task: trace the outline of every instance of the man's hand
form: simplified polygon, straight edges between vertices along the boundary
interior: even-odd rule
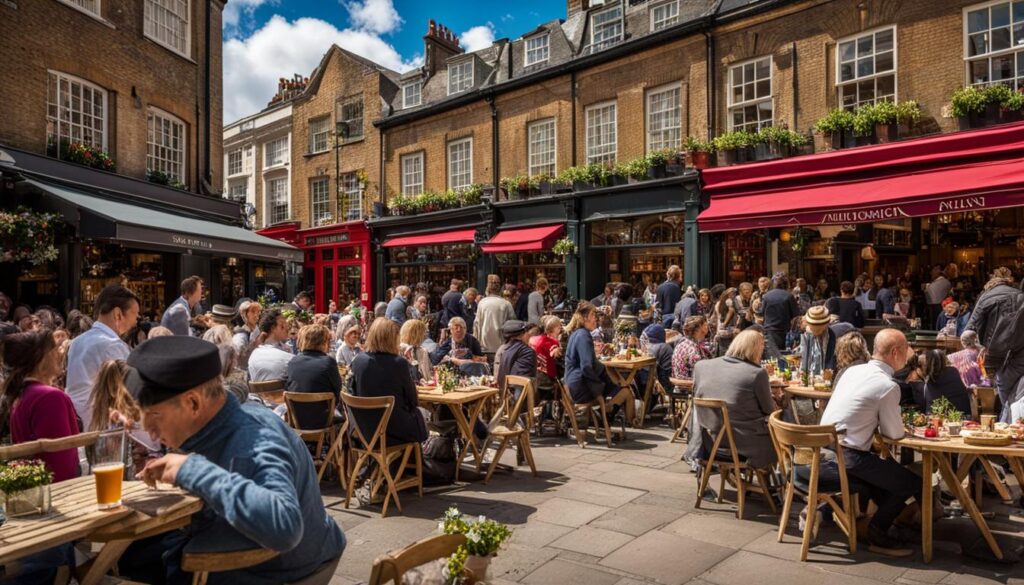
[[[148,485],[155,488],[158,482],[172,485],[176,485],[176,478],[179,470],[189,456],[184,454],[175,454],[171,453],[157,459],[149,460],[144,469],[140,472],[136,474],[136,478],[143,481]]]
[[[550,351],[550,356],[556,359],[562,356],[562,350],[560,346],[553,346]]]

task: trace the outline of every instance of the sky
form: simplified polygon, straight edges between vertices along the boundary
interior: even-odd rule
[[[430,18],[445,25],[459,36],[463,47],[474,50],[488,46],[497,38],[517,38],[544,22],[565,17],[566,1],[560,0],[229,0],[224,11],[224,122],[228,123],[261,110],[276,92],[278,79],[300,73],[307,77],[333,43],[401,73],[422,64],[424,35]]]

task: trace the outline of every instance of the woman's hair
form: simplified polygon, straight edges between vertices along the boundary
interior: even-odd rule
[[[426,324],[422,321],[417,319],[409,319],[400,327],[400,342],[410,346],[417,347],[424,342],[427,332]]]
[[[173,332],[169,329],[163,326],[157,326],[150,329],[147,339],[151,339],[156,337],[169,336],[174,336]]]
[[[218,346],[230,344],[232,343],[232,334],[230,329],[227,325],[219,324],[212,327],[205,332],[202,337],[203,340],[213,343]]]
[[[556,316],[552,315],[548,315],[541,318],[544,333],[550,333],[554,331],[557,326],[561,325],[561,320]]]
[[[763,353],[764,341],[764,337],[761,333],[747,329],[741,332],[733,339],[728,348],[725,355],[731,357],[743,360],[756,365],[759,364]]]
[[[946,351],[939,349],[931,349],[921,354],[921,367],[924,381],[927,383],[935,383],[942,372],[947,366]]]
[[[702,296],[707,296],[709,303],[712,299],[712,295],[710,290],[706,288],[701,288],[697,293],[697,298],[700,302]]]
[[[707,318],[702,315],[696,315],[687,318],[683,325],[683,334],[687,337],[693,338],[694,332],[707,322]]]
[[[361,335],[361,328],[357,325],[353,325],[344,331],[342,338],[343,339],[353,332],[357,334],[357,335]]]
[[[365,350],[370,353],[386,353],[398,355],[399,351],[399,326],[394,322],[389,319],[381,317],[374,320],[369,329],[366,340]]]
[[[867,363],[870,359],[866,341],[860,332],[852,331],[841,336],[836,342],[835,350],[836,362],[836,369],[840,370],[853,364],[859,362]]]
[[[320,325],[305,325],[299,329],[297,340],[297,347],[299,351],[314,350],[322,350],[330,341],[330,331],[326,326]]]
[[[121,360],[107,360],[101,367],[94,382],[90,399],[92,406],[91,420],[87,422],[87,431],[105,430],[109,426],[110,410],[116,410],[133,421],[141,421],[139,406],[129,393],[124,385],[124,378],[126,371],[125,361]]]
[[[973,331],[967,330],[961,334],[960,339],[961,343],[964,348],[977,349],[981,349],[977,333]]]
[[[596,307],[591,303],[587,301],[580,301],[577,306],[576,310],[571,319],[566,329],[570,333],[580,328],[585,328],[585,321],[592,314],[596,312]]]
[[[0,397],[0,436],[6,435],[13,406],[23,391],[26,379],[56,346],[51,330],[40,329],[32,331],[15,333],[4,337],[2,343],[2,362],[7,372]]]
[[[718,299],[715,304],[715,311],[725,323],[730,323],[734,315],[734,308],[731,300],[735,297],[738,292],[736,288],[729,288],[719,295]]]
[[[68,317],[67,324],[67,328],[69,335],[73,339],[92,328],[93,320],[86,315],[80,313],[76,313]]]

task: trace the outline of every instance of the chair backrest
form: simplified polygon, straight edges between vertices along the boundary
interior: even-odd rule
[[[303,431],[312,432],[326,431],[330,429],[333,423],[335,407],[335,399],[333,394],[328,392],[317,392],[313,393],[284,391],[284,399],[288,409],[288,421],[294,429]],[[295,412],[307,405],[311,411],[313,406],[319,404],[322,408],[322,424],[314,428],[303,428],[300,424]]]
[[[534,391],[534,379],[523,376],[510,375],[506,377],[506,389],[513,387],[522,387],[522,391],[517,399],[508,410],[508,420],[510,426],[514,425],[523,411],[524,405],[528,402]],[[507,390],[507,396],[511,398],[511,392]]]
[[[386,450],[386,431],[389,420],[394,407],[395,400],[394,396],[362,397],[342,392],[341,397],[347,411],[348,417],[352,422],[351,426],[352,432],[368,451]],[[383,411],[377,427],[368,441],[354,414],[357,411],[368,411],[379,410]]]
[[[375,560],[369,581],[369,585],[382,585],[392,582],[396,585],[401,585],[403,576],[407,571],[431,561],[448,557],[455,552],[457,548],[466,542],[465,536],[460,534],[452,535],[438,535],[421,540],[398,551],[390,553]]]
[[[716,399],[694,398],[693,400],[694,408],[701,408],[717,410],[722,421],[721,427],[713,438],[713,444],[709,451],[709,459],[714,460],[723,440],[727,441],[727,445],[734,465],[739,466],[739,456],[736,448],[729,417],[727,404],[725,401]],[[698,417],[699,422],[702,417]]]
[[[976,389],[976,393],[978,400],[979,414],[995,414],[996,391],[993,387],[978,386]]]
[[[833,425],[802,425],[786,422],[781,419],[782,411],[774,411],[769,418],[769,429],[778,454],[783,473],[792,477],[795,465],[806,464],[816,466],[820,464],[822,448],[832,448],[836,455],[836,462],[840,477],[840,483],[843,491],[848,491],[848,486],[843,451],[839,446],[838,433]],[[807,454],[810,451],[811,461],[802,461],[798,459],[800,453]]]
[[[248,381],[249,392],[257,394],[279,391],[283,390],[285,386],[285,381],[280,379],[276,380],[258,381]]]
[[[101,431],[94,431],[53,439],[41,439],[0,447],[0,461],[31,458],[32,456],[44,453],[52,453],[69,449],[75,449],[94,445]]]

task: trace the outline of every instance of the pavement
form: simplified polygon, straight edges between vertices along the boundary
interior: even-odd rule
[[[527,466],[511,472],[497,472],[490,483],[471,482],[434,491],[419,499],[414,489],[400,493],[405,513],[380,518],[379,505],[360,509],[355,499],[346,511],[340,488],[324,484],[324,502],[347,536],[348,544],[331,585],[350,585],[367,581],[375,558],[437,533],[438,520],[450,505],[471,516],[482,514],[509,524],[515,532],[491,564],[487,582],[491,585],[525,584],[606,585],[666,584],[671,585],[875,585],[879,583],[969,585],[1024,585],[1024,562],[1013,562],[1024,552],[1024,509],[999,502],[997,496],[986,496],[984,510],[1009,561],[997,562],[968,518],[944,519],[936,523],[934,561],[925,565],[918,545],[912,558],[892,559],[867,552],[863,546],[850,555],[841,532],[833,525],[823,526],[806,562],[799,562],[800,544],[796,518],[801,506],[795,502],[783,544],[777,542],[778,519],[757,495],[748,496],[743,520],[736,519],[735,493],[727,487],[722,504],[706,500],[696,510],[697,479],[680,457],[685,445],[668,443],[672,432],[663,426],[629,431],[627,438],[610,448],[592,440],[584,450],[563,437],[533,438],[533,450],[540,477],[532,477]],[[510,449],[501,462],[515,465],[515,455]],[[1013,495],[1021,495],[1015,481],[1010,479]],[[717,489],[717,476],[708,484]]]

